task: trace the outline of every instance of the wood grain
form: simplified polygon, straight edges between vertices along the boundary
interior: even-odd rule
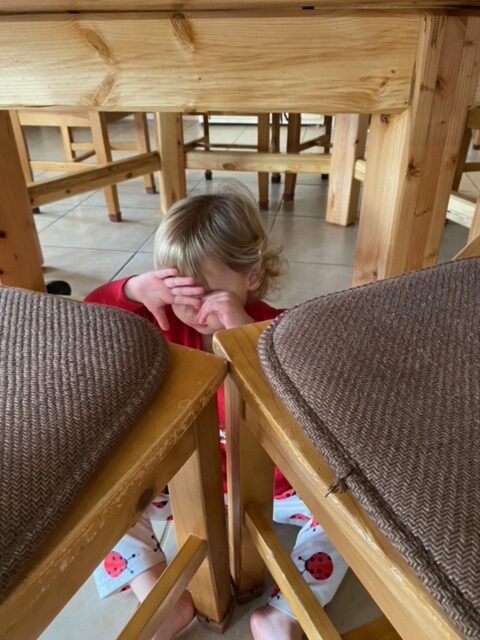
[[[386,22],[384,17],[365,14],[356,17],[303,14],[273,17],[221,12],[217,14],[168,14],[156,13],[48,15],[4,17],[0,22],[0,74],[2,78],[0,108],[30,106],[50,108],[73,107],[109,111],[121,110],[136,111],[205,112],[213,109],[228,112],[258,113],[278,111],[334,113],[404,110],[408,103],[419,16],[394,14]]]
[[[228,360],[230,371],[242,398],[254,412],[256,420],[249,421],[249,426],[257,439],[301,496],[339,551],[401,636],[407,640],[460,640],[461,636],[406,563],[388,542],[350,493],[326,494],[335,477],[330,468],[265,379],[258,360],[257,349],[258,338],[268,323],[259,323],[217,333],[214,339],[215,352]]]
[[[41,265],[42,261],[40,247],[28,195],[27,187],[16,145],[13,130],[8,112],[0,111],[0,268],[0,285],[8,285],[41,291],[45,290]]]
[[[180,1],[170,0],[102,0],[102,11],[141,11],[146,10],[157,11],[161,10],[172,11],[200,10],[205,11],[232,10],[236,11],[250,9],[305,8],[305,12],[345,9],[361,10],[366,8],[379,10],[387,12],[400,9],[420,12],[426,10],[444,9],[475,11],[479,6],[478,0],[314,0],[311,4],[306,6],[305,0],[244,0],[240,3],[234,0],[184,0]],[[98,11],[98,0],[2,0],[0,13],[27,13],[81,11]]]
[[[219,359],[205,353],[171,345],[170,350],[170,366],[168,374],[148,408],[76,499],[69,511],[43,544],[0,606],[0,639],[5,640],[28,640],[36,638],[87,578],[105,555],[138,518],[151,499],[157,495],[192,454],[196,446],[192,423],[214,396],[224,376],[226,367]]]
[[[434,264],[437,256],[458,154],[466,122],[468,106],[472,104],[479,71],[477,60],[480,50],[480,18],[463,19],[455,16],[427,16],[423,20],[416,57],[415,80],[412,86],[411,106],[401,114],[374,114],[370,127],[368,156],[354,268],[354,284],[361,284]]]
[[[35,207],[97,189],[148,174],[160,170],[160,160],[158,155],[155,151],[128,158],[111,162],[105,165],[95,166],[87,169],[84,164],[79,166],[73,163],[58,163],[58,167],[64,165],[70,172],[74,166],[76,173],[58,178],[38,181],[29,185],[28,189],[31,206]],[[44,162],[42,166],[47,166]]]

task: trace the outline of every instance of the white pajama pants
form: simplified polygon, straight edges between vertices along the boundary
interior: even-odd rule
[[[292,524],[300,528],[291,556],[293,561],[320,602],[324,606],[333,598],[347,570],[347,565],[330,541],[318,523],[311,515],[303,502],[292,489],[275,497],[273,507],[273,517],[276,522],[284,524]],[[165,561],[165,556],[153,532],[152,522],[172,519],[169,496],[165,494],[160,494],[138,521],[107,556],[94,572],[94,577],[100,597],[103,598],[127,588],[132,579],[159,563]],[[278,588],[274,588],[268,603],[293,617],[290,607]]]

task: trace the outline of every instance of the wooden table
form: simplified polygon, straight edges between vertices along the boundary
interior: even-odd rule
[[[160,144],[162,193],[164,207],[185,193],[184,161],[179,114],[212,111],[263,113],[274,111],[372,114],[362,209],[355,260],[354,283],[364,283],[435,263],[437,257],[454,170],[469,106],[479,103],[480,1],[476,0],[326,0],[309,3],[290,0],[184,0],[2,0],[0,11],[0,109],[33,107],[155,112]],[[0,113],[0,282],[42,289],[41,259],[28,200],[6,115]]]

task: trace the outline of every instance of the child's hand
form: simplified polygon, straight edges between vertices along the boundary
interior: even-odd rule
[[[162,330],[168,331],[169,325],[164,308],[167,304],[190,305],[197,309],[201,308],[201,301],[199,297],[205,292],[201,286],[196,286],[193,278],[178,275],[178,270],[173,268],[149,272],[131,278],[125,283],[124,294],[131,300],[142,303],[153,315]]]
[[[208,295],[204,298],[199,312],[197,316],[197,322],[200,324],[206,324],[208,316],[213,313],[217,315],[220,321],[226,329],[237,327],[246,324],[252,323],[253,319],[247,314],[240,300],[235,294],[225,291],[218,291]]]

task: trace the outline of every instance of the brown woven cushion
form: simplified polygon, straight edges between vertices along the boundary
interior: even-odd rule
[[[312,300],[284,314],[265,331],[258,347],[265,374],[313,442],[337,474],[337,486],[350,489],[390,541],[397,548],[460,630],[469,638],[480,639],[480,259],[470,259]]]
[[[167,367],[169,349],[162,336],[143,319],[116,309],[66,300],[58,297],[0,286],[0,599],[25,563],[69,506],[77,493],[121,436],[135,421],[154,393]]]

